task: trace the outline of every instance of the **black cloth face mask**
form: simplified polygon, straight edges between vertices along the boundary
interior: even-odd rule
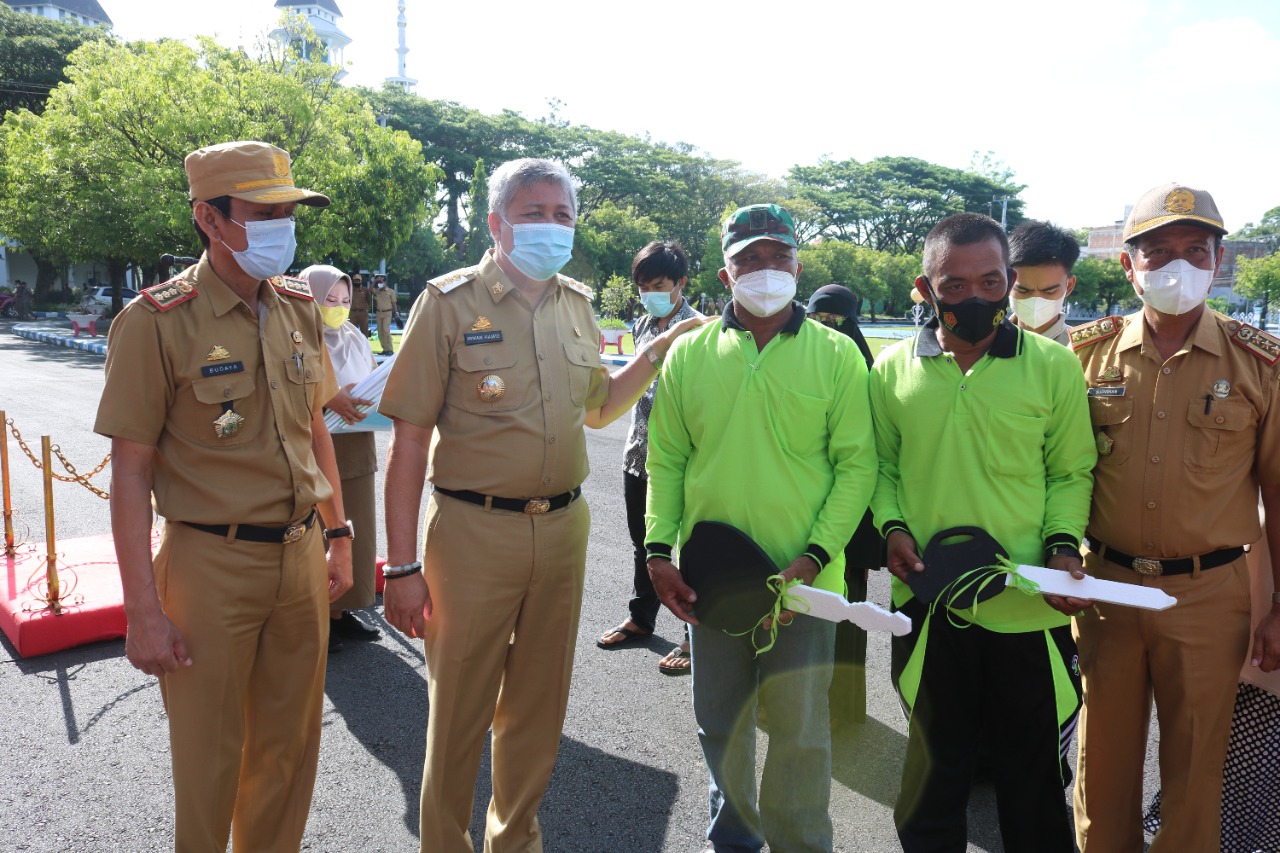
[[[976,344],[989,336],[1008,314],[1007,293],[998,301],[990,301],[974,296],[957,303],[944,303],[929,285],[934,301],[934,309],[941,325],[958,338],[970,344]]]

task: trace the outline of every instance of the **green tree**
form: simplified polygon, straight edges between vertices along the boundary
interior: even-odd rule
[[[1280,296],[1280,254],[1273,254],[1259,258],[1253,259],[1240,257],[1237,261],[1237,277],[1234,289],[1237,294],[1258,303],[1260,310],[1260,321],[1264,328],[1268,321],[1269,308]]]
[[[618,328],[622,326],[622,316],[633,294],[631,283],[628,279],[618,275],[614,275],[607,280],[599,295],[601,314],[601,324],[603,328]]]
[[[447,252],[442,236],[431,227],[434,214],[425,218],[419,223],[408,240],[401,244],[387,260],[387,271],[391,281],[407,286],[410,294],[415,298],[430,279],[448,272],[456,263],[454,256]]]
[[[653,221],[636,213],[634,208],[618,206],[611,202],[606,202],[598,207],[590,219],[579,223],[575,237],[575,257],[565,273],[595,284],[619,277],[629,282],[632,262],[636,254],[647,244],[659,238],[659,229]]]
[[[478,264],[492,244],[488,223],[489,210],[487,185],[488,179],[483,158],[477,158],[475,168],[469,190],[470,212],[468,218],[468,233],[464,258],[468,265]]]
[[[1111,258],[1083,257],[1075,265],[1072,272],[1076,277],[1076,286],[1068,301],[1076,305],[1111,313],[1131,303],[1136,296],[1119,261]]]
[[[1265,213],[1258,224],[1249,223],[1227,238],[1233,240],[1254,240],[1266,242],[1269,248],[1273,252],[1280,248],[1280,207],[1275,207]]]
[[[109,33],[102,28],[56,21],[37,15],[15,12],[0,2],[0,82],[0,118],[10,111],[24,109],[40,113],[51,90],[66,79],[64,72],[70,54],[83,43],[109,39]]]

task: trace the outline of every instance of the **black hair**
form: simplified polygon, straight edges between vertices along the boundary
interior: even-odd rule
[[[1069,275],[1080,254],[1080,247],[1074,234],[1049,222],[1028,221],[1020,225],[1009,237],[1009,266],[1038,266],[1050,264],[1061,264]]]
[[[633,261],[631,276],[633,283],[638,285],[662,279],[669,278],[677,285],[687,276],[689,267],[687,254],[678,241],[652,241],[637,253]]]
[[[230,219],[231,209],[231,196],[225,195],[204,200],[225,218]],[[193,214],[192,223],[204,248],[208,249],[210,245],[210,238],[201,228]],[[192,199],[190,203],[193,209],[195,205],[200,200]]]
[[[937,255],[941,246],[972,245],[993,238],[999,241],[1005,266],[1009,266],[1009,243],[1007,235],[998,222],[986,215],[970,212],[962,212],[942,219],[930,230],[925,239],[922,264],[926,278],[933,278],[936,269]]]

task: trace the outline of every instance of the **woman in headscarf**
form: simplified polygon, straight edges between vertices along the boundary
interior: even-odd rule
[[[834,672],[829,697],[831,723],[834,729],[848,723],[861,723],[865,718],[865,664],[867,632],[847,621],[837,625]],[[807,316],[852,338],[863,355],[869,370],[873,361],[873,355],[857,323],[857,300],[850,290],[838,284],[831,284],[820,288],[810,298],[807,308]],[[845,576],[849,601],[862,601],[866,599],[868,569],[880,569],[885,564],[884,543],[874,525],[868,510],[845,549]]]
[[[331,605],[329,652],[340,650],[343,640],[375,640],[380,631],[364,624],[350,611],[371,606],[375,599],[376,543],[375,487],[376,445],[373,432],[341,432],[332,435],[344,504],[354,529],[352,561],[353,587]],[[352,398],[349,392],[353,385],[370,374],[376,365],[369,343],[354,326],[347,322],[351,307],[352,285],[350,277],[333,266],[313,265],[301,271],[301,277],[307,281],[325,324],[324,337],[340,391],[324,406],[350,424],[365,419],[358,407],[372,405],[372,401]]]

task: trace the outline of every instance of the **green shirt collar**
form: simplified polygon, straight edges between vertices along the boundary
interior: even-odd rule
[[[792,316],[780,332],[793,335],[799,332],[806,318],[805,307],[793,301],[791,305],[792,311]],[[747,331],[736,318],[733,309],[733,304],[732,300],[726,304],[722,317],[722,331],[727,328],[743,331]]]
[[[997,358],[1013,358],[1019,354],[1020,332],[1007,318],[998,325],[994,340],[987,354]],[[943,351],[938,341],[936,333],[939,323],[937,316],[929,319],[921,329],[916,338],[915,355],[919,357],[934,357],[942,355]]]

